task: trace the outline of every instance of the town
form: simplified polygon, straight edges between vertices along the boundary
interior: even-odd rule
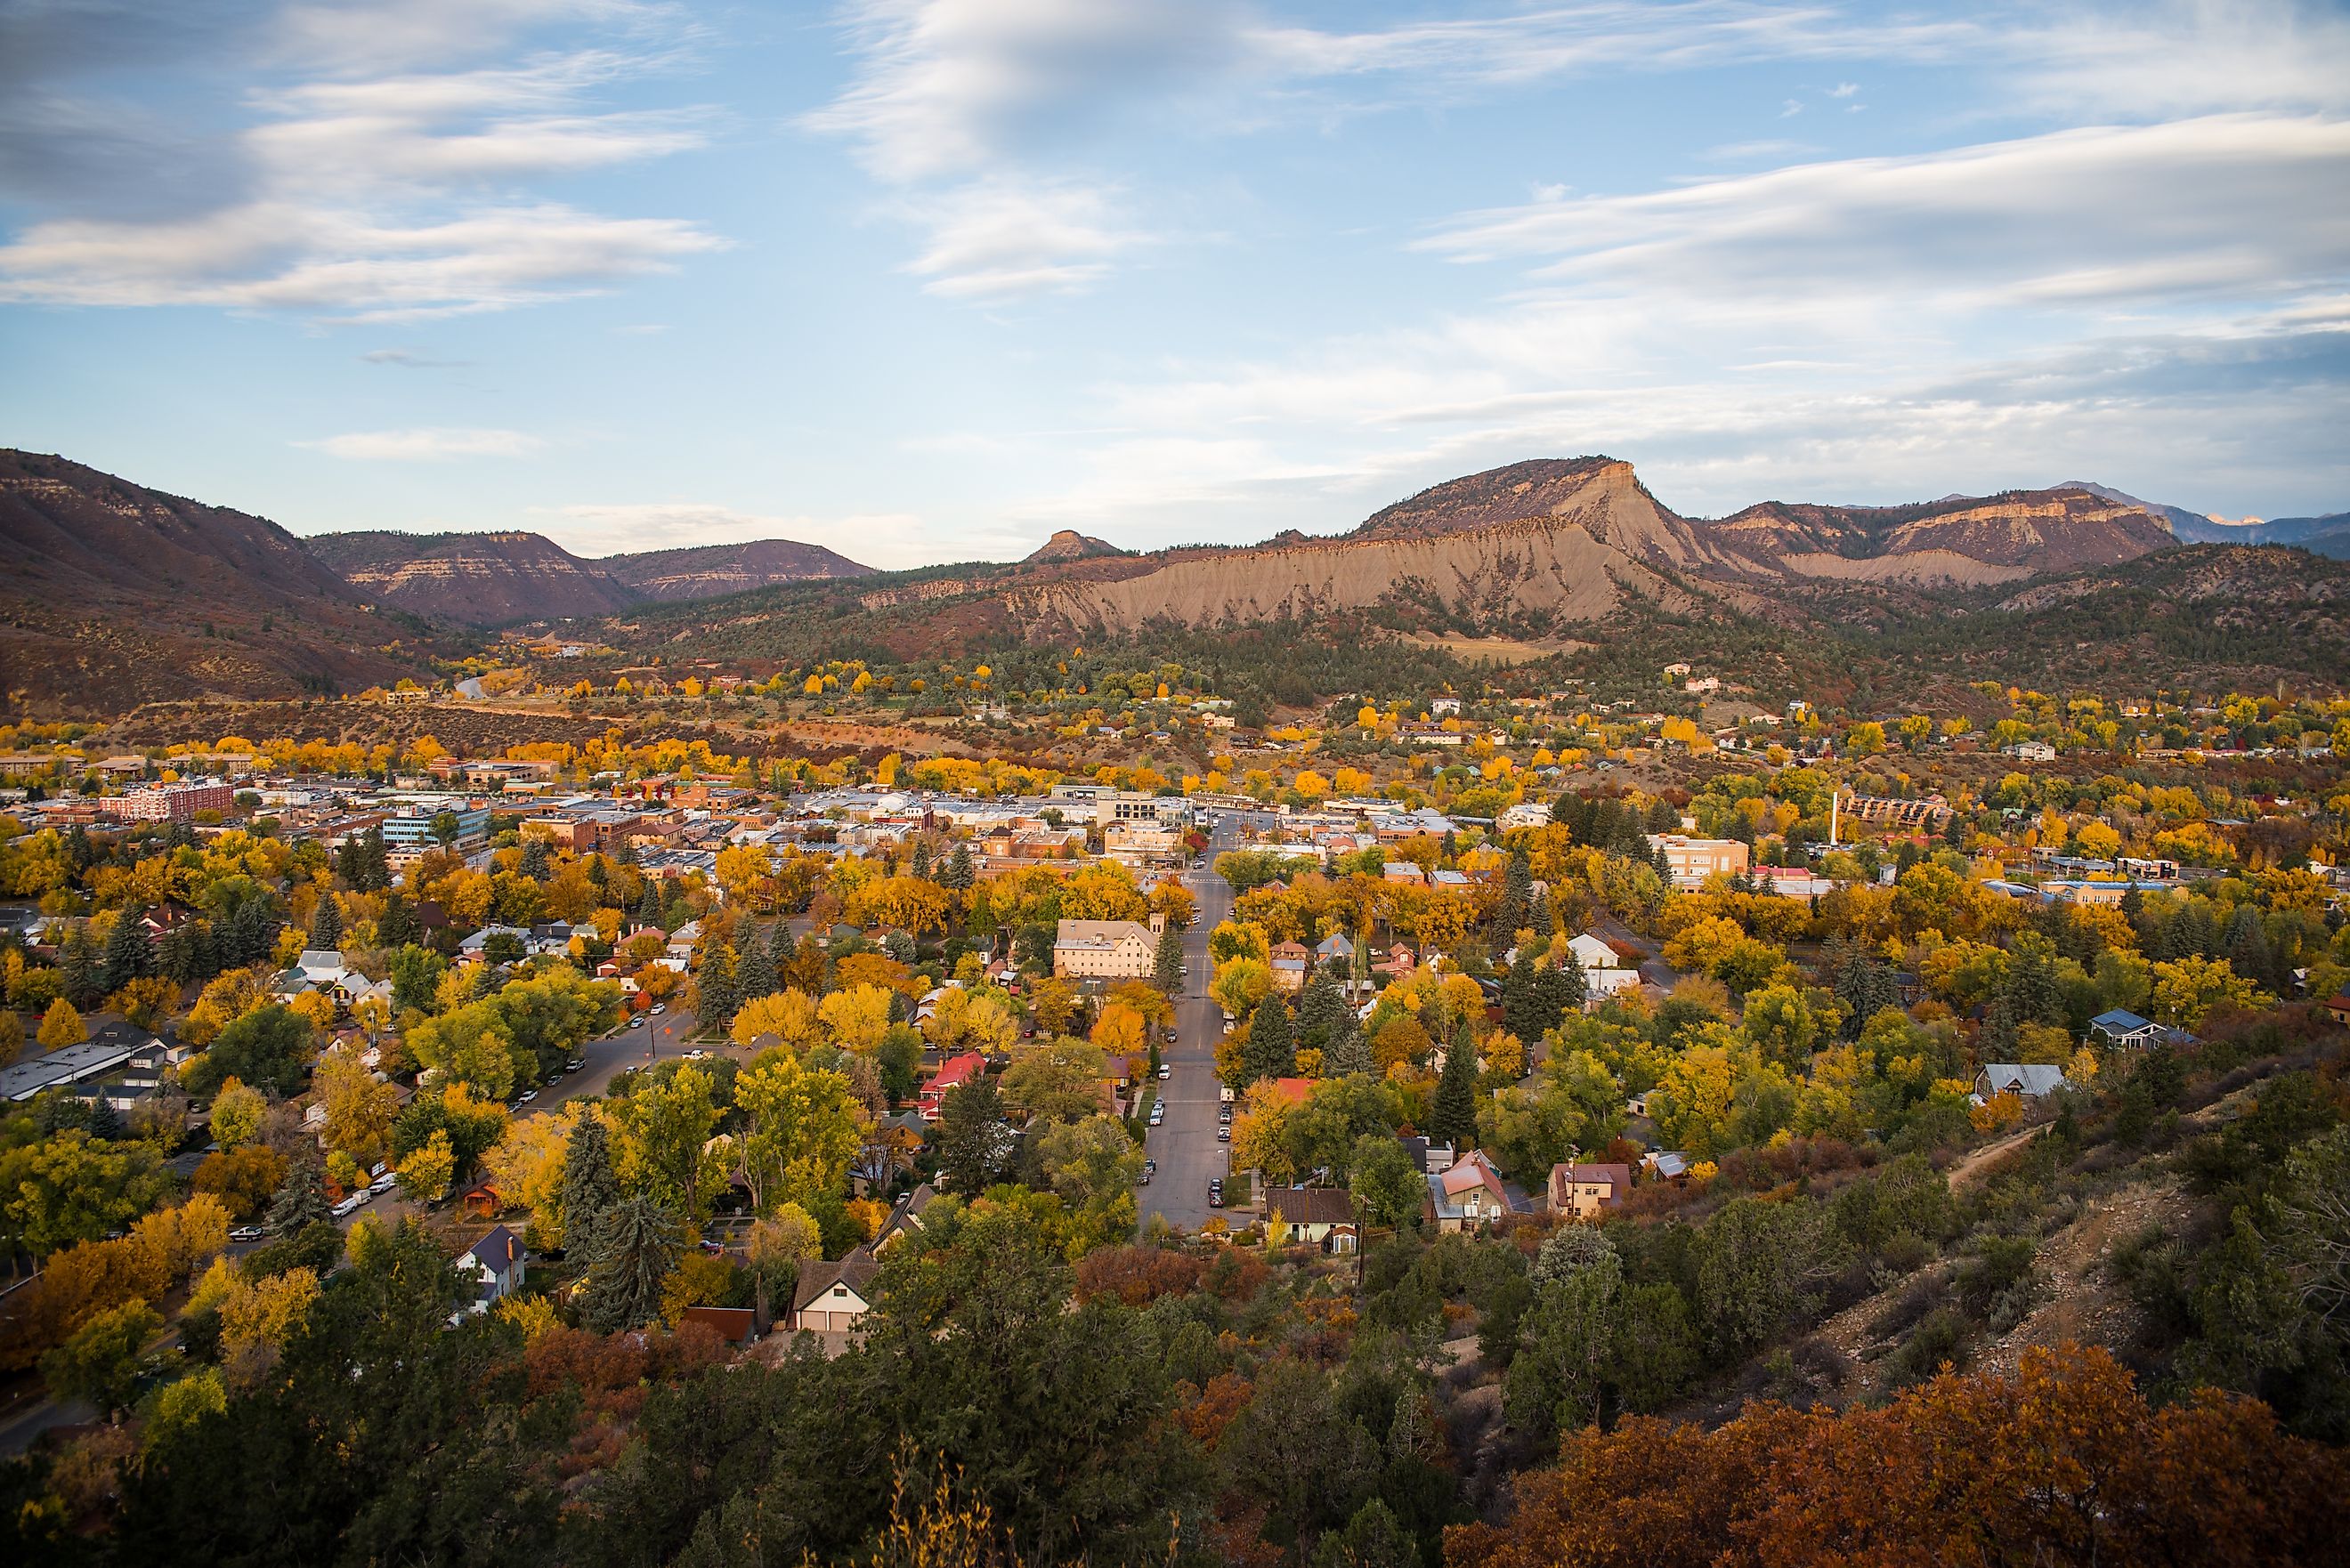
[[[197,738],[111,753],[104,727],[26,723],[0,732],[5,1221],[18,1279],[5,1303],[15,1448],[57,1427],[84,1449],[165,1440],[267,1382],[336,1279],[419,1250],[452,1261],[432,1313],[514,1331],[533,1355],[614,1332],[703,1361],[874,1355],[893,1264],[1006,1225],[1064,1270],[1077,1301],[1213,1290],[1293,1336],[1355,1297],[1427,1343],[1385,1375],[1489,1467],[1596,1417],[1681,1409],[1755,1378],[1792,1397],[1887,1397],[1950,1365],[2050,1354],[2060,1302],[2084,1290],[2181,1302],[2114,1348],[2178,1368],[2220,1366],[2313,1430],[2341,1418],[2314,1303],[2257,1327],[2215,1306],[2329,1232],[2295,1172],[2339,1144],[2337,1071],[2350,1018],[2350,701],[2334,695],[1965,691],[1952,711],[1843,713],[1669,662],[1643,699],[1513,680],[1237,722],[1180,667],[1096,676],[1122,693],[1002,691],[981,666],[927,727],[862,668],[656,686],[588,742],[515,742],[494,754],[334,738],[391,716],[459,732],[485,700],[476,677],[279,711],[320,732]],[[775,698],[790,755],[630,733],[746,687]],[[2084,1207],[2127,1206],[2129,1265],[2074,1262]],[[1200,1342],[1170,1399],[1213,1402],[1253,1359]],[[910,749],[809,751],[854,685],[863,723]],[[1306,1504],[1237,1476],[1223,1505],[1269,1522]],[[2183,1250],[2229,1209],[2272,1252]],[[507,675],[508,693],[568,715],[597,693]],[[1016,762],[958,751],[1011,725],[1038,732]],[[1444,1519],[1427,1516],[1328,1523],[1416,1534]]]

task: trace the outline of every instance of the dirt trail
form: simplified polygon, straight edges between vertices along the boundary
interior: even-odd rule
[[[1946,1174],[1950,1189],[1956,1191],[1990,1174],[1990,1169],[2054,1124],[2043,1123],[2012,1133],[1972,1151],[1953,1164]]]

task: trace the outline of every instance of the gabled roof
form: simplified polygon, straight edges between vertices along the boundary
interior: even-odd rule
[[[869,1251],[860,1245],[840,1260],[829,1262],[812,1261],[803,1264],[794,1296],[794,1312],[805,1310],[837,1285],[845,1285],[862,1303],[870,1305],[869,1288],[880,1267]]]
[[[1982,1075],[1994,1092],[2011,1089],[2026,1097],[2042,1097],[2069,1085],[2062,1068],[2054,1064],[1991,1064],[1983,1066]]]
[[[1299,1225],[1353,1224],[1355,1218],[1351,1195],[1341,1188],[1293,1187],[1269,1189],[1263,1195],[1263,1208],[1268,1220],[1277,1211],[1285,1223]]]
[[[524,1248],[518,1238],[504,1225],[499,1224],[469,1249],[465,1256],[478,1261],[494,1272],[503,1273],[524,1257]]]
[[[2126,1010],[2116,1008],[2100,1014],[2091,1021],[2092,1027],[2113,1033],[2129,1033],[2151,1027],[2151,1021]]]

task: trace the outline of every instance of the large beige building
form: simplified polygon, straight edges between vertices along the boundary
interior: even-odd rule
[[[1056,975],[1082,978],[1150,979],[1154,971],[1156,939],[1151,929],[1134,920],[1059,920],[1054,950],[1054,969]]]
[[[1733,876],[1747,869],[1750,863],[1749,846],[1741,841],[1692,838],[1679,835],[1651,836],[1651,846],[1660,850],[1674,887],[1685,890],[1699,888],[1713,875]]]

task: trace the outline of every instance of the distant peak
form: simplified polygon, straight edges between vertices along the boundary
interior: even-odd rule
[[[1084,535],[1073,529],[1064,529],[1055,532],[1045,543],[1025,559],[1030,563],[1054,563],[1123,555],[1127,553],[1104,540]]]

